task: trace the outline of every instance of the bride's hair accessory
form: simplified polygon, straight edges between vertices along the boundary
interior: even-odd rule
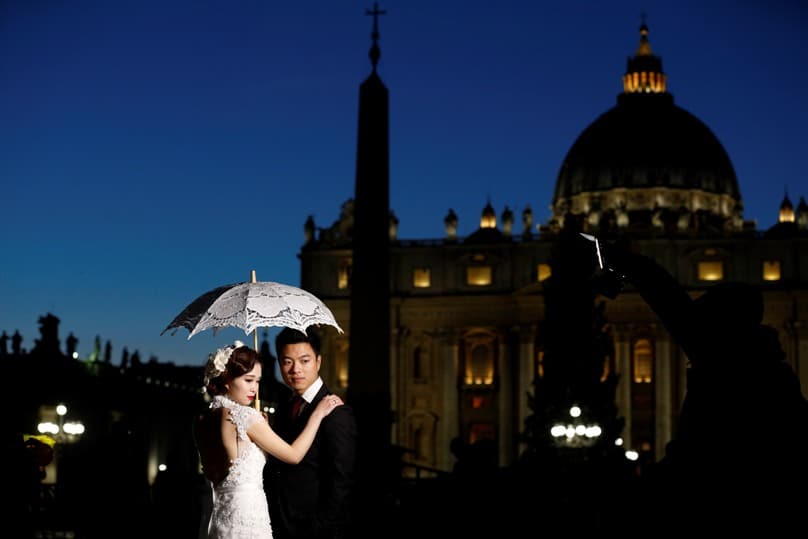
[[[216,352],[209,354],[207,363],[205,367],[204,385],[207,386],[211,380],[221,375],[225,370],[227,364],[234,350],[245,345],[240,341],[236,340],[233,344],[216,350]]]

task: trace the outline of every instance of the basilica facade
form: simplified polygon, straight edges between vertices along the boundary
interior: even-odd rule
[[[529,411],[528,400],[535,379],[544,375],[542,362],[546,312],[543,282],[552,274],[551,255],[558,232],[572,220],[579,229],[606,240],[628,236],[639,251],[654,258],[695,296],[720,281],[743,281],[760,286],[765,296],[765,323],[777,328],[788,362],[799,376],[804,394],[808,394],[808,206],[801,197],[796,207],[786,195],[781,205],[777,224],[765,231],[743,218],[743,202],[730,158],[708,126],[674,102],[660,58],[652,52],[645,23],[641,25],[639,49],[629,59],[616,105],[592,121],[580,134],[560,165],[548,222],[536,223],[528,206],[517,218],[507,206],[499,213],[489,204],[482,209],[479,230],[464,238],[457,235],[457,216],[449,209],[443,239],[399,239],[394,215],[383,226],[389,241],[390,387],[393,443],[406,449],[406,460],[422,467],[449,471],[453,466],[452,441],[493,440],[500,466],[515,462],[523,448],[519,438]],[[603,299],[614,352],[603,365],[604,371],[619,374],[615,402],[625,425],[619,443],[651,459],[659,459],[675,431],[685,388],[687,359],[639,295],[629,287],[616,297]],[[354,200],[347,200],[332,226],[319,229],[311,219],[305,224],[305,242],[300,251],[302,287],[326,301],[343,328],[350,328],[354,246]],[[325,332],[322,373],[329,386],[344,394],[353,382],[349,377],[350,333]]]

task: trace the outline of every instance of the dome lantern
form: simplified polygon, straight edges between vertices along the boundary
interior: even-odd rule
[[[662,59],[653,54],[648,37],[648,28],[643,18],[640,30],[640,44],[634,56],[628,59],[626,72],[623,76],[623,83],[624,93],[667,93],[666,76],[662,70]]]

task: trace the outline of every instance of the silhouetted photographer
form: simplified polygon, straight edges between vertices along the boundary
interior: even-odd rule
[[[759,289],[747,283],[717,283],[695,299],[661,266],[649,257],[631,251],[626,246],[599,244],[604,280],[612,285],[619,281],[632,285],[657,315],[688,359],[686,395],[682,405],[678,428],[662,460],[652,467],[649,477],[651,491],[644,496],[651,510],[662,510],[666,521],[684,531],[706,526],[740,530],[757,525],[766,526],[769,531],[794,525],[806,507],[805,487],[808,483],[808,402],[802,393],[798,378],[787,362],[775,328],[762,324],[764,309],[763,298]]]

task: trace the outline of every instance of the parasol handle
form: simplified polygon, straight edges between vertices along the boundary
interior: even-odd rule
[[[257,353],[259,352],[257,327],[253,332],[254,349]],[[261,411],[260,399],[257,394],[254,402],[254,406],[256,410]],[[256,271],[251,269],[251,282],[253,283],[257,282]]]
[[[253,331],[254,350],[259,353],[258,340],[258,335],[257,328]],[[253,283],[257,283],[256,272],[255,270],[251,270],[251,282]]]

